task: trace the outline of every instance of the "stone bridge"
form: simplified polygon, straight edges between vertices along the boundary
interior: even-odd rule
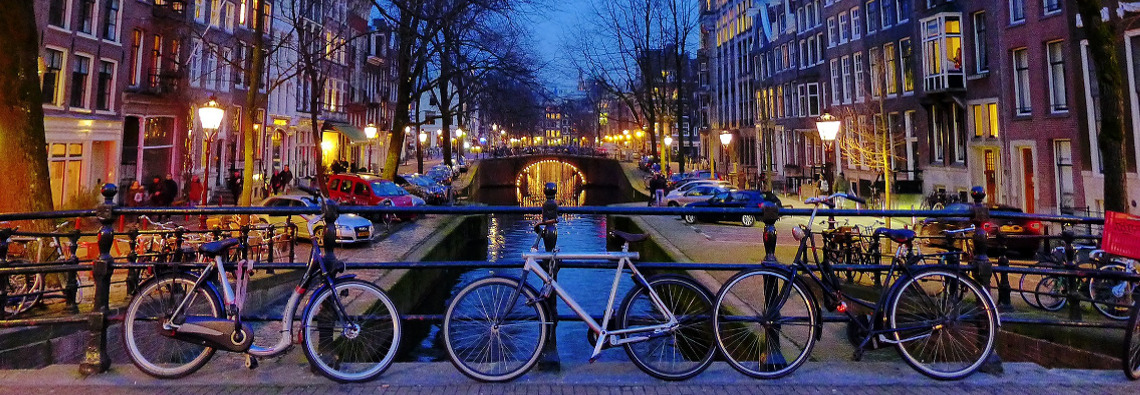
[[[471,200],[489,204],[502,205],[515,205],[520,203],[519,196],[526,196],[527,178],[522,176],[539,164],[558,164],[581,179],[579,187],[585,194],[584,205],[602,205],[636,200],[641,196],[631,184],[631,181],[617,160],[601,157],[564,154],[536,154],[480,160],[475,170],[469,190]],[[538,179],[537,182],[560,182],[560,189],[568,179]]]

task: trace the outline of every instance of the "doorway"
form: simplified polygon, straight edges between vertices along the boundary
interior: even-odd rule
[[[1024,210],[1027,213],[1034,213],[1036,205],[1035,198],[1034,166],[1032,149],[1028,147],[1021,147],[1022,169],[1025,205]]]
[[[986,149],[984,152],[984,170],[985,188],[988,204],[992,206],[996,204],[997,200],[997,193],[998,189],[997,184],[996,157],[995,149]]]

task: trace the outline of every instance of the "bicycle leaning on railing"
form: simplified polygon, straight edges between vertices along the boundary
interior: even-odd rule
[[[461,372],[480,381],[507,381],[518,377],[534,366],[549,335],[552,317],[546,305],[557,295],[589,328],[593,349],[590,360],[596,360],[604,348],[623,346],[631,360],[642,370],[655,377],[667,380],[682,380],[695,376],[709,366],[716,351],[711,330],[711,294],[692,279],[674,275],[643,276],[633,262],[640,254],[628,250],[629,243],[644,241],[649,236],[615,231],[611,235],[624,243],[621,252],[581,253],[537,252],[544,230],[535,225],[535,232],[539,235],[529,253],[522,254],[525,260],[521,279],[495,275],[478,280],[461,289],[447,308],[444,321],[444,339],[450,359]],[[605,313],[600,323],[590,316],[550,274],[556,271],[558,261],[564,259],[595,259],[618,261]],[[620,277],[627,266],[635,284],[615,312],[613,308]],[[542,291],[537,291],[526,282],[531,273],[543,283]],[[552,265],[549,272],[540,265],[541,260]]]
[[[858,360],[866,350],[878,348],[882,344],[893,344],[906,362],[921,373],[936,379],[960,379],[976,371],[993,351],[999,322],[994,303],[983,287],[960,271],[957,265],[923,265],[925,255],[914,253],[912,246],[915,234],[912,230],[879,228],[874,236],[884,236],[900,244],[888,268],[885,283],[890,287],[875,301],[860,300],[844,293],[838,276],[829,262],[818,258],[812,225],[821,204],[832,208],[837,197],[861,202],[857,196],[839,193],[830,196],[811,198],[804,202],[814,207],[808,224],[792,229],[800,245],[791,265],[771,265],[737,274],[723,285],[716,299],[714,322],[717,344],[729,365],[746,375],[758,378],[778,378],[791,373],[806,361],[822,330],[820,307],[807,283],[811,281],[821,289],[826,309],[845,314],[848,320],[848,337],[856,347],[854,359]],[[848,300],[869,311],[870,315],[858,314],[847,307]],[[815,262],[818,270],[809,268],[809,260]]]
[[[314,239],[309,262],[299,283],[284,306],[276,343],[270,345],[254,344],[257,336],[243,320],[242,310],[243,288],[249,282],[250,261],[226,261],[227,250],[240,244],[239,239],[233,238],[202,244],[198,251],[211,261],[200,273],[164,272],[144,283],[128,305],[123,324],[123,338],[130,359],[143,372],[159,378],[177,378],[193,373],[204,365],[217,349],[247,354],[246,365],[251,369],[257,367],[257,359],[278,356],[292,347],[294,318],[305,294],[315,285],[301,316],[300,341],[312,366],[323,375],[338,382],[361,382],[375,378],[391,365],[396,355],[402,334],[399,313],[390,298],[380,288],[369,282],[355,279],[353,275],[340,275],[344,267],[342,262],[325,257]],[[236,267],[235,286],[231,286],[226,272]],[[325,199],[321,199],[323,212],[329,210]]]

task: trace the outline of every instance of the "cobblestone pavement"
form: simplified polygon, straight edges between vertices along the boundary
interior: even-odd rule
[[[115,365],[110,373],[81,378],[75,365],[57,365],[40,370],[0,371],[0,394],[85,394],[98,393],[131,394],[283,394],[306,393],[477,394],[723,394],[746,393],[811,394],[982,394],[1005,393],[1030,394],[1123,394],[1140,392],[1140,383],[1128,382],[1120,371],[1048,370],[1033,364],[1007,364],[1003,375],[976,374],[961,381],[941,382],[929,379],[900,364],[866,362],[808,363],[789,377],[767,381],[748,379],[719,362],[696,378],[681,383],[655,380],[627,363],[604,362],[564,366],[561,372],[530,372],[514,382],[499,384],[480,383],[462,376],[449,363],[402,363],[394,365],[376,381],[363,384],[337,384],[308,371],[304,363],[267,361],[255,372],[217,361],[194,375],[179,380],[156,380],[143,375],[129,365]]]

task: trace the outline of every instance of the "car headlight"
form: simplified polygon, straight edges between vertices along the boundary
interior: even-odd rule
[[[339,231],[351,231],[352,228],[350,226],[338,224],[337,223],[336,228]]]

